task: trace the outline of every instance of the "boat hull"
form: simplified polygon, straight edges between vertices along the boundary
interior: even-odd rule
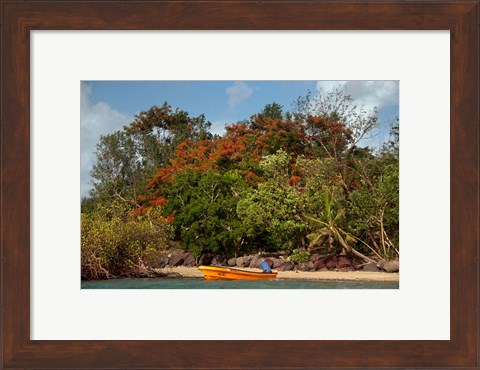
[[[264,280],[273,279],[277,277],[277,273],[268,273],[248,271],[238,269],[228,268],[209,266],[198,266],[199,270],[203,273],[206,280]]]

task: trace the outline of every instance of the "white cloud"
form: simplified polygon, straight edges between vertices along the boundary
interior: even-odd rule
[[[222,136],[227,133],[226,132],[225,126],[233,123],[233,121],[231,120],[216,120],[212,122],[212,125],[209,131],[213,134],[217,134],[221,136]]]
[[[92,85],[86,82],[81,82],[81,110],[80,114],[81,132],[81,196],[87,196],[90,189],[92,188],[90,184],[91,181],[90,172],[95,161],[95,154],[96,146],[101,135],[106,135],[122,128],[126,125],[133,121],[133,117],[119,112],[112,108],[107,103],[101,102],[93,104],[91,100],[92,90]]]
[[[398,105],[399,101],[399,85],[398,81],[317,81],[317,92],[328,92],[337,87],[339,87],[346,90],[346,93],[354,98],[358,105],[363,105],[367,111],[369,111],[376,107],[379,111],[383,106],[392,105]]]
[[[229,107],[232,111],[239,103],[248,99],[253,93],[253,89],[244,82],[238,81],[231,86],[226,89],[226,93],[228,97],[228,101]]]
[[[352,96],[357,107],[357,113],[360,113],[361,109],[367,112],[372,112],[375,108],[379,111],[388,106],[399,106],[399,81],[318,81],[316,86],[318,95],[332,91],[336,88],[344,89],[346,94]],[[394,122],[395,117],[383,117],[383,122],[380,118],[379,125],[372,130],[370,134],[360,140],[359,145],[364,146],[368,146],[379,149],[384,141],[388,139],[388,134],[390,129],[389,125]]]

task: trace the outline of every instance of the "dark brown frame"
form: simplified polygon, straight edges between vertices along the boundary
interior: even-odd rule
[[[292,368],[349,367],[353,368],[382,367],[478,368],[479,364],[479,299],[478,257],[479,234],[479,0],[453,1],[418,1],[358,2],[335,0],[329,2],[283,1],[72,1],[26,1],[2,0],[1,110],[1,337],[1,368],[8,368]],[[451,339],[447,341],[31,341],[29,337],[30,325],[30,158],[29,31],[41,29],[78,29],[99,30],[112,29],[265,30],[317,30],[451,30],[451,269]]]

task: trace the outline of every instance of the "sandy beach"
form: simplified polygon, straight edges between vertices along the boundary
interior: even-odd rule
[[[392,282],[399,281],[399,273],[374,272],[358,271],[346,271],[348,272],[336,271],[308,272],[297,271],[279,271],[276,279],[296,279],[319,280],[342,280],[365,281],[388,281]],[[169,267],[157,270],[164,273],[176,273],[183,277],[203,277],[203,275],[199,269],[195,267],[188,267],[181,266],[177,267]],[[261,272],[260,269],[243,268],[242,270],[245,270]]]

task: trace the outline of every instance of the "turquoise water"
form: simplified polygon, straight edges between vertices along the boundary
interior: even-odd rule
[[[207,281],[202,278],[147,278],[143,279],[121,279],[94,281],[82,281],[81,285],[82,289],[399,289],[399,282],[375,282],[330,280],[326,281],[312,280],[287,280],[277,279],[262,281]]]

